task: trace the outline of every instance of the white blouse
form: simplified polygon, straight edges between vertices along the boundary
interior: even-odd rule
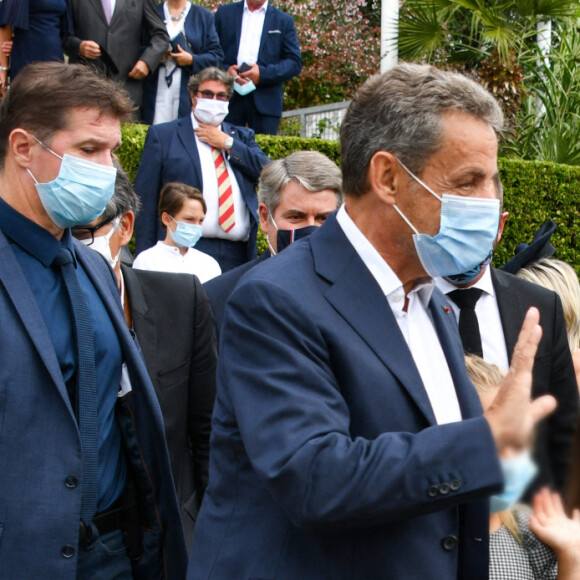
[[[156,245],[140,253],[134,261],[133,266],[136,269],[180,273],[186,273],[196,275],[202,284],[203,283],[221,274],[221,269],[217,261],[212,257],[194,248],[189,248],[185,254],[181,255],[179,248],[166,244],[162,241],[158,241]]]

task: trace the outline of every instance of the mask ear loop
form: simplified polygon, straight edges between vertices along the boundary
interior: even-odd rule
[[[272,256],[278,255],[277,254],[277,253],[273,248],[270,242],[269,236],[268,235],[266,236],[267,240],[268,246]],[[279,229],[274,219],[272,214],[268,208],[268,211],[269,217],[275,228],[278,233]]]
[[[408,174],[410,176],[435,197],[442,203],[442,197],[437,194],[419,178],[407,168],[403,162],[396,158],[398,162],[401,166]]]

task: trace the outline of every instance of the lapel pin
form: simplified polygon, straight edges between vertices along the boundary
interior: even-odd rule
[[[450,307],[446,306],[443,307],[445,313],[448,314],[450,313]]]

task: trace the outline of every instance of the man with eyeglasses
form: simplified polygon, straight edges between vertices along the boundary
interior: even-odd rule
[[[255,142],[253,130],[234,126],[223,121],[228,112],[228,103],[233,91],[233,78],[225,72],[210,66],[191,78],[188,86],[192,102],[192,116],[150,127],[148,132],[134,186],[144,206],[135,226],[137,252],[149,248],[165,236],[157,215],[159,192],[168,182],[181,182],[202,190],[207,206],[207,211],[203,226],[203,236],[196,245],[197,249],[214,257],[224,272],[255,258],[257,254],[256,241],[258,222],[256,187],[262,168],[270,161]]]
[[[191,546],[195,522],[208,480],[209,448],[211,417],[215,395],[215,370],[217,359],[213,318],[210,303],[197,277],[185,274],[139,270],[127,266],[122,259],[121,253],[132,237],[135,216],[140,212],[140,201],[122,167],[115,161],[117,172],[115,190],[102,215],[89,224],[71,228],[73,236],[102,255],[114,270],[127,324],[136,335],[163,414],[166,440],[180,509],[187,547]]]

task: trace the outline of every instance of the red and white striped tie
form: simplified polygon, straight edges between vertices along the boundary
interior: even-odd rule
[[[219,204],[218,208],[219,222],[220,227],[227,233],[235,226],[234,205],[233,200],[233,193],[230,179],[223,155],[221,150],[216,148],[212,147],[212,152],[217,175],[218,187]]]

